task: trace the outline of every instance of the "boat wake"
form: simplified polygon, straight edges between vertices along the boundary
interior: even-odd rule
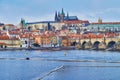
[[[120,68],[120,66],[113,66],[115,65],[111,66],[99,65],[91,65],[93,66],[89,65],[63,65],[61,66],[56,68],[44,74],[40,77],[38,78],[33,79],[36,80],[44,80],[45,78],[50,76],[56,72],[57,72],[63,69],[63,70],[69,68],[77,67],[81,67],[86,68],[86,67],[95,68]]]
[[[62,66],[56,68],[46,73],[41,77],[36,79],[37,80],[42,80],[46,77],[53,73],[58,71],[64,68],[63,64]]]

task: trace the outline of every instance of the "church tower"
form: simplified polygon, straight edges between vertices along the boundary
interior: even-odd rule
[[[58,21],[60,21],[60,12],[58,12]]]
[[[67,11],[67,20],[69,20],[69,13]]]
[[[55,21],[59,21],[58,20],[57,10],[55,13]]]
[[[65,14],[63,9],[62,7],[62,11],[60,17],[60,21],[63,22],[64,20]]]
[[[102,23],[102,19],[100,17],[98,20],[98,23],[102,24],[100,23]]]
[[[23,30],[25,27],[25,21],[22,17],[20,23],[20,24],[22,31],[23,34]]]

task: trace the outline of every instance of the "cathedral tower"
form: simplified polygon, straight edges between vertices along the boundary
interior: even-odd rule
[[[58,20],[57,10],[55,13],[55,21],[59,21]]]
[[[60,17],[60,21],[63,22],[64,20],[65,14],[63,9],[62,7],[62,11]]]

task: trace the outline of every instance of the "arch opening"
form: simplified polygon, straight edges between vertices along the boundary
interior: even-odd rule
[[[85,49],[85,44],[88,42],[84,41],[82,44],[82,49]]]
[[[115,48],[115,46],[116,42],[114,41],[110,41],[108,44],[107,48]]]
[[[98,49],[99,47],[100,42],[99,41],[95,41],[97,42],[94,42],[93,47],[94,49]]]
[[[71,43],[71,46],[76,46],[77,44],[77,42],[75,41]]]

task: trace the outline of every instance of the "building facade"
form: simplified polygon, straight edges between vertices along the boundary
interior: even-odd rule
[[[89,24],[89,21],[85,21],[79,20],[77,16],[69,16],[69,13],[65,14],[64,9],[63,11],[63,8],[61,12],[57,12],[56,10],[55,14],[54,21],[47,21],[33,22],[29,22],[28,21],[27,26],[32,28],[33,30],[37,30],[36,29],[41,31],[42,32],[47,30],[50,31],[60,30],[64,28],[65,27],[70,27],[68,26],[72,27],[70,26],[75,27],[79,27],[77,26],[81,27],[83,25]]]
[[[98,19],[98,22],[89,23],[91,24],[88,26],[88,29],[91,31],[97,31],[95,32],[100,31],[120,31],[120,22],[102,22],[102,19]]]

